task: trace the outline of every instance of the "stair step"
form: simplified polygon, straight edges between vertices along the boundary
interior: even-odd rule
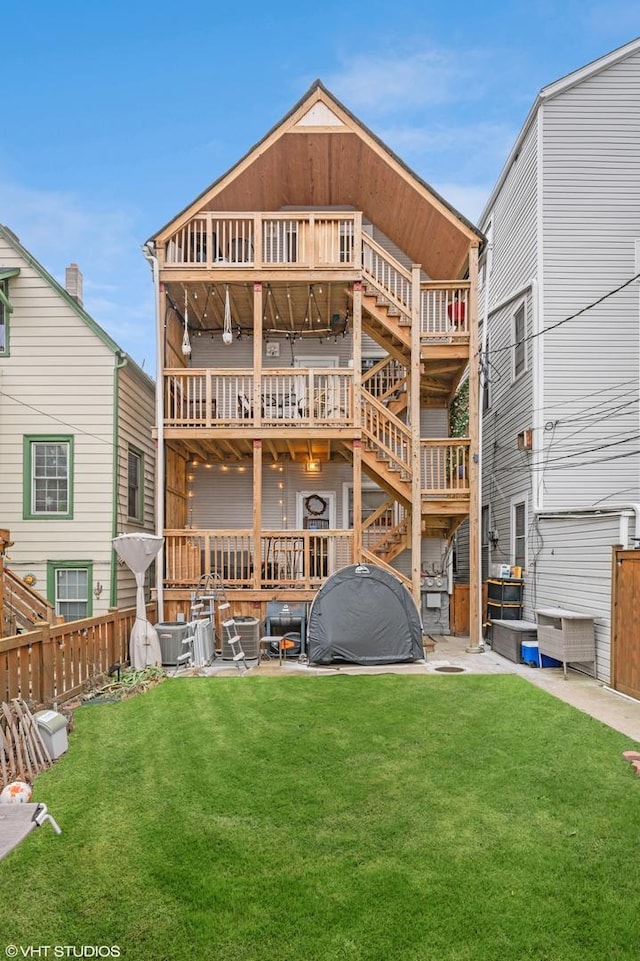
[[[223,603],[218,605],[218,610],[221,611],[227,609],[229,609],[231,606],[229,602],[228,602]]]
[[[236,661],[244,660],[245,658],[244,652],[239,652],[233,656],[233,660]]]
[[[236,634],[236,635],[228,639],[229,644],[232,645],[238,643],[241,639],[239,635]]]

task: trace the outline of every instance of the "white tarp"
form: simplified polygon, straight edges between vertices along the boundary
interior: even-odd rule
[[[159,639],[156,629],[147,619],[144,591],[144,575],[163,545],[164,538],[150,534],[128,533],[119,535],[113,539],[113,545],[118,555],[134,573],[137,587],[136,602],[136,618],[130,635],[130,662],[133,669],[140,670],[150,666],[161,665],[162,661]]]

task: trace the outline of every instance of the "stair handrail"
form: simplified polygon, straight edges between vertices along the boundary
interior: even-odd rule
[[[362,239],[363,252],[362,265],[363,274],[367,282],[377,289],[381,294],[407,318],[411,320],[412,298],[412,273],[396,260],[376,241],[370,236],[363,232]]]
[[[377,540],[368,544],[368,549],[375,553],[386,545],[389,541],[394,542],[399,538],[404,538],[408,533],[408,515],[401,519],[398,523],[384,531]],[[404,548],[408,547],[408,543],[404,543]]]
[[[53,623],[55,619],[55,608],[53,604],[27,584],[10,568],[4,567],[5,586],[4,603],[10,618],[17,622],[20,618],[26,624],[36,625],[45,622]]]
[[[409,579],[394,567],[365,548],[363,548],[361,552],[363,560],[384,569],[400,580],[410,593],[412,587],[410,579]]]
[[[378,449],[382,455],[388,459],[390,465],[398,469],[410,477],[411,473],[410,453],[411,449],[412,435],[410,428],[394,415],[388,411],[385,405],[372,396],[362,393],[361,414],[362,419],[361,428],[366,436]],[[375,429],[375,420],[381,421],[386,427],[390,427],[395,434],[400,438],[400,448],[405,451],[405,457],[383,440],[380,432]]]
[[[407,368],[396,359],[390,356],[386,356],[382,358],[361,376],[361,384],[372,396],[376,396],[384,401],[391,399],[396,395],[398,395],[407,384]],[[371,382],[379,379],[379,375],[384,371],[385,367],[389,367],[393,374],[387,378],[389,386],[382,394],[374,394],[368,389]],[[404,376],[397,378],[398,368],[404,369]]]

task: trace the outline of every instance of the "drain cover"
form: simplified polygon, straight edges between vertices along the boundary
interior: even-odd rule
[[[441,666],[435,668],[435,671],[446,673],[457,673],[464,672],[464,668],[455,666]]]

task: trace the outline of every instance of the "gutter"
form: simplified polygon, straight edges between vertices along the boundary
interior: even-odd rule
[[[129,359],[125,352],[119,349],[115,353],[116,360],[114,371],[113,425],[113,447],[112,482],[113,486],[112,509],[112,538],[117,535],[118,512],[119,448],[119,371],[128,365]],[[115,550],[112,545],[111,556],[110,581],[109,589],[110,593],[110,607],[117,607],[117,559]]]
[[[164,622],[164,599],[163,582],[164,560],[164,492],[165,476],[164,457],[164,410],[162,334],[160,320],[160,290],[158,258],[155,254],[155,246],[151,240],[142,246],[142,253],[152,268],[156,322],[156,422],[157,438],[156,461],[156,535],[163,538],[162,546],[157,556],[156,569],[157,613],[158,622]]]

